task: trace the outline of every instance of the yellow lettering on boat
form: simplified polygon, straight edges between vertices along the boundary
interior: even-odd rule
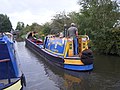
[[[63,56],[63,54],[51,51],[52,50],[46,49],[48,51],[54,54],[56,54],[62,56]]]

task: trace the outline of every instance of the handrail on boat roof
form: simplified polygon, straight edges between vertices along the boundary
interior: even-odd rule
[[[2,59],[1,61],[0,59],[0,63],[5,62],[9,62],[11,60],[9,59]]]

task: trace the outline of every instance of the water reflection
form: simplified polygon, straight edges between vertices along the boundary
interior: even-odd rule
[[[95,56],[94,66],[94,70],[90,72],[78,72],[70,71],[60,68],[51,65],[42,58],[33,52],[29,49],[24,46],[24,42],[21,42],[17,44],[18,49],[17,49],[22,66],[22,68],[26,76],[27,80],[27,88],[26,86],[25,90],[119,90],[120,88],[120,57],[106,56]]]
[[[56,66],[53,66],[48,63],[49,62],[44,61],[44,59],[42,59],[42,63],[44,63],[44,67],[46,74],[49,78],[50,80],[54,81],[57,87],[59,87],[60,90],[88,90],[89,86],[88,81],[89,75],[90,77],[91,72],[77,72],[63,69]]]
[[[96,54],[95,59],[94,63],[95,61],[94,67],[95,65],[95,70],[94,68],[95,72],[99,72],[110,73],[120,73],[120,57],[115,56],[117,57],[113,56],[107,56],[101,55],[97,55]]]

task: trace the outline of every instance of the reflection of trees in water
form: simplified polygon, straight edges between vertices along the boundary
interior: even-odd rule
[[[80,87],[81,79],[82,78],[78,78],[67,74],[64,74],[64,78],[65,80],[64,85],[67,90],[77,90],[75,89]]]
[[[49,64],[47,63],[49,62],[44,63],[40,60],[44,65],[43,65],[45,69],[46,74],[50,80],[51,79],[54,83],[55,81],[56,87],[57,87],[61,90],[119,90],[120,86],[120,79],[119,81],[120,75],[120,70],[119,66],[120,62],[119,61],[119,57],[113,57],[99,56],[101,57],[96,56],[97,59],[95,61],[95,68],[92,72],[88,73],[90,72],[76,72],[63,69],[56,67],[58,66],[53,66]],[[104,61],[104,65],[103,63]],[[43,60],[44,62],[44,59]]]
[[[63,69],[60,68],[55,66],[49,65],[45,65],[45,70],[46,74],[49,78],[51,80],[55,82],[56,86],[60,88],[60,90],[86,90],[86,87],[88,90],[89,86],[88,81],[87,79],[90,74],[88,73],[90,72],[80,72],[70,71]]]
[[[89,89],[89,85],[88,76],[90,75],[89,72],[69,72],[69,75],[68,73],[66,74],[65,72],[64,77],[65,80],[64,85],[66,88],[66,90],[88,90]]]
[[[56,66],[54,66],[48,63],[47,58],[46,59],[42,58],[41,59],[39,55],[36,55],[36,57],[40,58],[39,62],[43,64],[45,73],[46,76],[55,83],[55,86],[59,88],[61,90],[93,90],[91,89],[90,88],[92,83],[91,82],[91,75],[93,75],[88,72],[77,72],[63,69]]]

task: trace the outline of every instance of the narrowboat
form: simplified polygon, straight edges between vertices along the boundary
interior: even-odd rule
[[[25,39],[26,45],[26,46],[32,50],[37,53],[42,57],[53,65],[56,65],[60,67],[68,70],[79,71],[88,71],[93,69],[93,55],[92,51],[88,48],[89,37],[86,35],[81,35],[77,37],[79,38],[74,38],[60,37],[56,37],[53,35],[49,35],[44,38],[44,41],[42,38],[40,39],[35,38],[35,36],[33,32],[29,32],[26,36],[26,41]]]
[[[15,47],[14,49],[13,35],[9,33],[0,33],[0,90],[22,90],[24,85],[26,85],[25,78],[25,76],[24,75],[20,69],[21,68],[17,65],[19,64],[18,61],[16,54]]]

